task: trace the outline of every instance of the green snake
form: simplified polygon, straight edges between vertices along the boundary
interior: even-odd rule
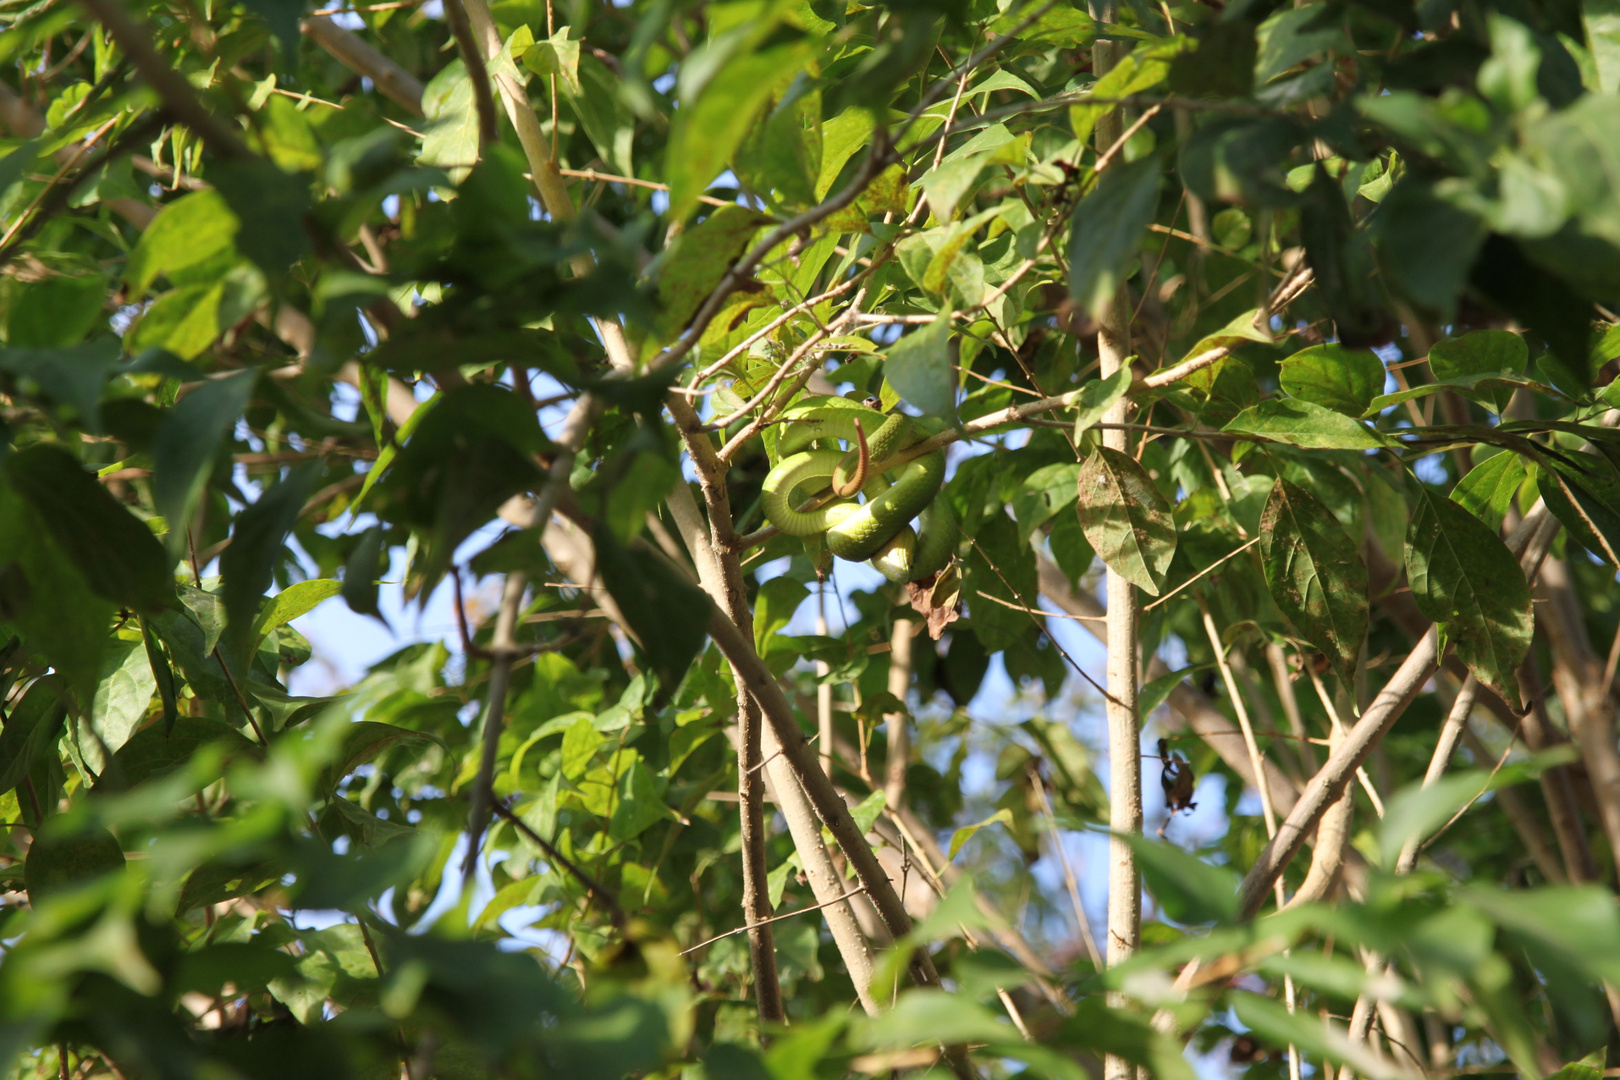
[[[783,412],[776,447],[777,461],[763,483],[763,509],[768,520],[783,533],[802,538],[824,535],[830,553],[850,561],[868,560],[891,580],[901,582],[929,577],[946,566],[955,546],[956,521],[947,500],[936,498],[945,478],[944,450],[936,450],[902,463],[888,475],[867,474],[866,464],[884,461],[933,433],[929,420],[884,413],[865,404],[841,398],[819,396]],[[917,530],[909,523],[921,513]],[[857,490],[864,502],[854,501]]]

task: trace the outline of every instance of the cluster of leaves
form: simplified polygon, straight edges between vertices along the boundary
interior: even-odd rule
[[[1126,5],[806,2],[493,4],[500,51],[471,65],[429,5],[362,5],[343,17],[380,61],[289,3],[72,5],[0,5],[0,744],[0,1065],[15,1075],[672,1075],[819,1077],[921,1065],[964,1043],[984,1070],[1077,1078],[1110,1053],[1170,1080],[1191,1075],[1173,1028],[1207,1049],[1238,1037],[1257,1076],[1280,1072],[1286,1053],[1394,1078],[1413,1060],[1348,1036],[1340,1018],[1375,998],[1391,1047],[1423,1016],[1447,1058],[1544,1074],[1607,1043],[1620,964],[1606,763],[1616,750],[1604,668],[1565,679],[1572,643],[1614,636],[1620,532],[1616,301],[1620,301],[1620,52],[1608,10],[1513,0]],[[742,558],[756,650],[811,732],[827,686],[833,778],[927,916],[878,964],[879,1016],[851,1018],[852,975],[813,911],[772,924],[789,1026],[759,1023],[743,915],[733,666],[703,634],[711,599],[687,579],[686,456],[699,461],[715,544]],[[1130,963],[1098,973],[1065,928],[1066,900],[1034,868],[1066,831],[1105,820],[1108,801],[1065,689],[1075,666],[1039,597],[1086,617],[1103,566],[1153,598],[1139,627],[1149,671],[1143,714],[1205,717],[1177,749],[1226,783],[1226,827],[1202,858],[1132,837],[1158,914]],[[948,421],[956,565],[910,595],[843,573],[843,633],[796,633],[824,565],[801,541],[756,529],[772,419],[806,393],[850,391]],[[1319,766],[1314,746],[1352,724],[1433,623],[1442,635],[1438,690],[1417,695],[1366,776],[1341,901],[1251,917],[1235,884]],[[466,573],[530,582],[511,642],[474,628],[459,649],[410,643],[342,694],[304,698],[290,689],[312,646],[291,624],[326,602],[377,618],[392,566],[415,599]],[[1471,674],[1484,689],[1466,749],[1479,769],[1418,789],[1455,687]],[[472,855],[479,888],[460,888],[461,838],[480,775],[480,715],[502,716],[489,780],[502,812]],[[1507,534],[1544,504],[1560,592],[1541,614]],[[813,906],[793,836],[772,824],[765,842],[770,907]],[[988,724],[970,709],[1000,671],[1039,704],[1016,723]],[[901,790],[874,779],[879,725],[915,728]],[[485,78],[535,118],[555,162],[489,110]],[[905,618],[924,622],[900,701],[883,650]],[[903,989],[905,945],[931,949],[951,989]],[[1125,324],[1137,362],[1098,378],[1096,338]],[[1102,417],[1123,400],[1134,408],[1130,453],[1100,446]],[[1259,815],[1239,800],[1259,758],[1277,778]],[[565,446],[558,404],[589,399],[586,439]],[[1445,829],[1417,873],[1397,874],[1400,851]],[[1217,973],[1183,996],[1167,980],[1191,960]],[[563,516],[538,524],[514,507],[544,491]],[[565,214],[541,179],[575,183]],[[1251,758],[1230,731],[1260,719]],[[602,356],[622,327],[629,368]]]

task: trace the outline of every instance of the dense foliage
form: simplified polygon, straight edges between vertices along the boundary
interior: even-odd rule
[[[932,1068],[968,1075],[1187,1079],[1200,1070],[1395,1078],[1467,1067],[1593,1080],[1620,1019],[1620,760],[1612,685],[1620,646],[1620,20],[1601,0],[1021,2],[394,0],[316,13],[297,0],[0,0],[0,1066],[16,1077],[488,1076],[805,1078]],[[842,394],[918,417],[898,451],[845,456],[878,477],[941,450],[950,566],[899,586],[767,521],[762,495],[799,408]],[[312,646],[291,624],[324,602],[383,620],[383,589],[419,602],[453,591],[461,640],[410,642],[339,695],[304,698],[288,688]],[[1074,866],[1113,885],[1106,925],[1090,925]],[[1075,646],[1089,632],[1116,649],[1107,679]],[[1165,797],[1142,828],[1139,769]],[[1076,838],[1114,825],[1111,855]]]

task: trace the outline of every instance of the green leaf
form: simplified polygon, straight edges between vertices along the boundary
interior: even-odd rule
[[[1528,349],[1522,337],[1512,332],[1499,330],[1477,330],[1458,338],[1449,338],[1436,343],[1430,348],[1429,363],[1436,380],[1448,380],[1499,374],[1517,375],[1523,372],[1528,363]],[[1478,396],[1498,415],[1502,413],[1512,395],[1511,387],[1496,386],[1479,392]]]
[[[671,123],[666,166],[670,187],[669,219],[682,222],[690,213],[705,189],[722,172],[765,104],[776,95],[799,73],[812,52],[809,42],[801,39],[758,50],[739,50],[702,88],[693,101],[684,95]]]
[[[1493,532],[1499,530],[1516,495],[1528,476],[1528,469],[1523,459],[1516,453],[1503,451],[1478,463],[1453,488],[1450,498],[1476,516]]]
[[[1279,608],[1304,639],[1331,659],[1345,685],[1351,685],[1358,656],[1368,628],[1368,577],[1357,543],[1350,538],[1328,508],[1307,491],[1279,477],[1273,488],[1260,521],[1260,554],[1268,589]]]
[[[1273,398],[1246,409],[1224,426],[1223,430],[1255,435],[1304,448],[1356,450],[1378,449],[1384,446],[1382,438],[1363,424],[1340,413],[1308,401],[1285,398]]]
[[[344,568],[341,591],[345,603],[357,614],[373,616],[387,625],[378,608],[378,579],[387,568],[383,563],[384,553],[384,534],[382,526],[372,526],[362,534]]]
[[[1398,791],[1388,800],[1383,818],[1378,822],[1377,840],[1380,859],[1384,869],[1394,869],[1398,855],[1409,840],[1426,838],[1455,814],[1489,792],[1533,778],[1548,767],[1571,760],[1572,749],[1566,745],[1497,770],[1469,770],[1448,774],[1432,785],[1410,784]]]
[[[269,633],[309,612],[325,600],[339,594],[342,587],[339,582],[328,579],[311,579],[293,584],[278,594],[261,608],[252,626],[252,639],[254,644],[262,642]]]
[[[1110,302],[1123,281],[1131,259],[1137,254],[1142,235],[1157,209],[1161,167],[1156,157],[1150,156],[1130,164],[1115,164],[1104,172],[1094,191],[1080,202],[1073,215],[1068,252],[1070,271],[1070,294],[1088,313],[1097,314]]]
[[[974,824],[959,828],[953,833],[947,857],[947,862],[954,862],[955,857],[968,840],[982,828],[995,823],[1001,823],[1009,828],[1013,826],[1012,814],[1008,809],[1002,808],[986,818]]]
[[[869,146],[874,126],[872,113],[867,108],[851,107],[822,125],[822,153],[819,173],[814,190],[815,199],[820,200],[826,198],[844,167],[855,154]]]
[[[102,432],[100,402],[103,386],[118,364],[120,349],[116,338],[103,338],[83,345],[60,349],[0,349],[0,371],[33,383],[38,388],[37,393],[55,404],[71,408],[81,424],[94,435]]]
[[[602,159],[621,175],[635,175],[631,155],[635,136],[636,118],[620,99],[619,92],[622,82],[608,67],[593,55],[584,52],[579,58],[579,73],[582,90],[577,95],[561,86],[566,99],[578,117],[588,137]]]
[[[322,465],[311,462],[289,472],[285,478],[263,493],[257,501],[242,510],[234,520],[230,542],[220,559],[221,595],[226,609],[226,649],[239,660],[245,657],[259,638],[256,621],[263,598],[272,583],[276,566],[285,556],[285,543],[305,504]]]
[[[169,524],[168,540],[171,551],[178,551],[184,542],[187,522],[205,487],[221,446],[252,398],[257,372],[249,369],[205,382],[166,412],[153,444],[153,498],[157,511]]]
[[[147,727],[138,732],[114,754],[113,761],[103,777],[103,785],[128,788],[165,776],[190,764],[205,746],[219,744],[230,755],[260,756],[263,751],[230,725],[216,720],[181,716],[167,732],[157,725]],[[213,776],[198,779],[199,788],[212,781]]]
[[[1156,678],[1142,685],[1138,693],[1138,713],[1145,718],[1167,700],[1177,687],[1191,676],[1214,666],[1213,664],[1202,664],[1187,667]]]
[[[0,616],[20,631],[28,649],[44,667],[53,667],[62,675],[65,687],[79,707],[86,707],[100,678],[102,656],[113,605],[95,594],[81,572],[55,542],[47,525],[9,485],[0,482]]]
[[[56,680],[48,677],[35,682],[4,716],[4,726],[0,730],[0,795],[10,791],[23,781],[43,755],[54,752],[67,714],[67,705],[61,698],[60,687]]]
[[[1613,565],[1620,566],[1620,478],[1607,460],[1591,454],[1578,453],[1573,455],[1548,454],[1536,470],[1538,489],[1548,506],[1577,540]]]
[[[1076,404],[1077,414],[1075,418],[1074,434],[1076,439],[1100,421],[1110,408],[1123,398],[1128,391],[1134,377],[1129,364],[1122,364],[1112,375],[1089,382],[1081,388]]]
[[[583,93],[579,75],[580,53],[580,42],[569,38],[570,28],[563,25],[550,39],[537,42],[522,53],[521,59],[524,66],[542,77],[559,76],[568,92],[577,96]]]
[[[300,38],[299,22],[308,6],[301,0],[243,0],[244,6],[262,18],[282,47],[282,64],[290,65],[297,57]]]
[[[661,693],[672,694],[706,640],[710,602],[706,594],[694,584],[681,578],[669,565],[640,546],[625,548],[606,526],[600,523],[593,532],[597,555],[597,568],[604,586],[624,613],[627,625],[660,681]]]
[[[1284,360],[1279,373],[1282,389],[1289,395],[1358,419],[1363,416],[1373,399],[1383,392],[1385,377],[1384,365],[1374,353],[1362,350],[1348,350],[1337,344],[1324,344],[1303,349]]]
[[[267,275],[283,275],[309,250],[309,232],[306,220],[312,208],[309,176],[285,172],[269,160],[255,158],[246,160],[224,160],[211,163],[209,176],[241,223],[234,240],[239,251]]]
[[[142,641],[121,641],[104,656],[102,680],[96,691],[90,710],[91,723],[103,746],[110,751],[116,751],[125,744],[145,718],[156,687],[156,681]]]
[[[177,688],[174,673],[163,653],[161,644],[156,634],[146,619],[139,620],[146,657],[162,704],[165,735],[171,731],[178,717]]]
[[[118,841],[104,826],[70,823],[63,817],[52,817],[33,839],[24,868],[25,881],[31,904],[38,905],[44,898],[125,868],[125,858]]]
[[[38,444],[9,456],[3,469],[13,488],[30,504],[59,547],[97,593],[121,605],[145,611],[156,609],[172,601],[175,592],[170,560],[151,530],[117,501],[73,455],[55,445]]]
[[[1110,448],[1099,448],[1082,465],[1077,484],[1079,520],[1088,542],[1103,561],[1117,573],[1154,596],[1160,594],[1177,542],[1175,523],[1169,505],[1140,464],[1128,455]]]
[[[901,399],[929,415],[953,418],[956,414],[956,396],[957,382],[953,366],[950,345],[952,319],[950,311],[942,311],[935,319],[916,331],[906,334],[886,349],[883,370],[885,378]]]
[[[681,332],[747,246],[766,218],[763,214],[742,206],[733,205],[717,209],[701,223],[678,238],[660,261],[657,286],[661,310],[660,329],[666,338],[673,338]]]
[[[1075,500],[1080,466],[1074,463],[1060,462],[1040,467],[1022,480],[1009,501],[1010,506],[1022,537],[1026,541],[1034,532]]]
[[[885,805],[884,793],[881,789],[872,792],[851,809],[851,817],[860,831],[864,834],[870,832],[874,824],[881,815]]]
[[[58,275],[24,286],[13,301],[6,320],[8,345],[25,348],[60,348],[76,345],[99,323],[106,326],[103,305],[107,299],[108,281],[98,273],[76,276]]]
[[[1238,877],[1230,868],[1209,863],[1170,844],[1140,835],[1115,832],[1111,835],[1129,845],[1135,853],[1146,886],[1169,918],[1182,924],[1232,923],[1239,917]]]
[[[417,160],[420,164],[436,166],[446,170],[454,182],[463,181],[480,157],[480,128],[471,81],[461,59],[452,59],[423,87],[422,112],[428,123]]]
[[[1280,1002],[1248,992],[1233,992],[1228,999],[1238,1020],[1265,1042],[1281,1051],[1290,1046],[1315,1059],[1348,1065],[1359,1075],[1372,1080],[1406,1080],[1410,1075],[1373,1050],[1364,1042],[1353,1041],[1343,1026],[1320,1017],[1313,1011],[1302,1010],[1292,1013]]]
[[[1497,535],[1461,506],[1416,484],[1414,513],[1408,529],[1406,568],[1414,601],[1426,617],[1443,624],[1456,643],[1458,655],[1483,683],[1512,705],[1519,701],[1516,670],[1528,650],[1533,630],[1529,587],[1518,563]]]
[[[186,195],[166,205],[143,233],[125,265],[124,278],[132,298],[141,297],[158,277],[201,264],[233,249],[240,222],[221,192],[210,189]]]

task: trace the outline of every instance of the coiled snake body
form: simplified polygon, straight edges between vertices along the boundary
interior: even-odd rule
[[[956,522],[947,500],[936,499],[945,478],[945,454],[939,449],[905,461],[887,476],[855,466],[855,457],[876,465],[933,433],[934,422],[898,414],[886,414],[863,404],[838,397],[815,398],[784,413],[777,448],[778,460],[763,482],[763,507],[767,519],[783,533],[808,538],[822,533],[832,554],[850,561],[868,560],[892,581],[902,582],[929,577],[948,564],[955,545]],[[817,505],[817,496],[833,498]],[[909,523],[920,514],[916,530]],[[839,449],[840,439],[852,449]],[[856,488],[865,501],[855,501]]]

